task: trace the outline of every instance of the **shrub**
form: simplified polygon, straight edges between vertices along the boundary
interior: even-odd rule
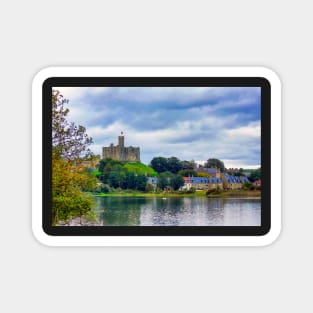
[[[110,192],[111,190],[109,186],[109,185],[104,184],[101,188],[101,192],[106,193]]]
[[[224,191],[219,187],[212,189],[207,191],[206,194],[207,195],[214,194],[212,195],[216,194],[220,194]]]
[[[189,188],[191,189],[183,192],[187,194],[192,194],[196,192],[195,188]]]

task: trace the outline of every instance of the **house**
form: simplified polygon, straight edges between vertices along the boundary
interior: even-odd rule
[[[225,189],[231,190],[236,189],[241,189],[242,187],[242,183],[239,176],[235,176],[227,174],[222,174],[222,178],[224,190]]]
[[[253,184],[254,185],[258,187],[261,187],[261,179],[256,180]]]
[[[189,189],[193,186],[192,185],[190,181],[190,177],[183,177],[184,181],[184,186],[180,189],[185,190],[191,190]]]
[[[211,177],[210,176],[208,183],[208,188],[209,190],[216,189],[223,189],[223,183],[221,178]]]
[[[195,188],[195,189],[204,190],[208,190],[208,185],[209,181],[207,177],[190,177],[190,182],[191,186]]]
[[[242,184],[249,183],[250,183],[249,179],[245,176],[240,176],[240,181],[241,179]]]
[[[157,177],[147,177],[148,181],[147,179],[147,185],[150,185],[152,188],[152,190],[156,190],[157,186]]]
[[[148,177],[148,183],[149,183],[153,185],[157,185],[157,177]]]

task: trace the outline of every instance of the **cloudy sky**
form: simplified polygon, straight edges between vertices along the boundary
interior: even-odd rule
[[[188,160],[203,161],[209,158],[217,158],[223,160],[226,167],[232,167],[255,168],[260,166],[260,135],[261,131],[260,116],[260,106],[261,96],[259,87],[91,87],[56,87],[69,102],[67,106],[70,110],[69,120],[86,127],[88,135],[93,138],[94,143],[90,148],[96,154],[102,154],[102,146],[108,146],[112,143],[117,144],[117,137],[123,130],[125,137],[125,146],[139,146],[141,150],[141,161],[147,165],[154,156],[162,156],[166,157],[175,156],[182,160]]]

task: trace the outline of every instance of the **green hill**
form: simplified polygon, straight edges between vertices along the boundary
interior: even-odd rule
[[[133,172],[137,174],[142,174],[150,176],[157,176],[157,173],[151,167],[144,164],[140,162],[127,162],[123,163],[123,166],[129,170],[131,172]]]

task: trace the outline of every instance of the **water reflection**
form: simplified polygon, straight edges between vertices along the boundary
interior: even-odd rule
[[[260,226],[261,220],[261,199],[215,198],[198,197],[194,198],[183,197],[181,198],[169,198],[165,199],[159,198],[112,197],[97,197],[95,207],[99,219],[103,221],[103,225],[118,226]]]

